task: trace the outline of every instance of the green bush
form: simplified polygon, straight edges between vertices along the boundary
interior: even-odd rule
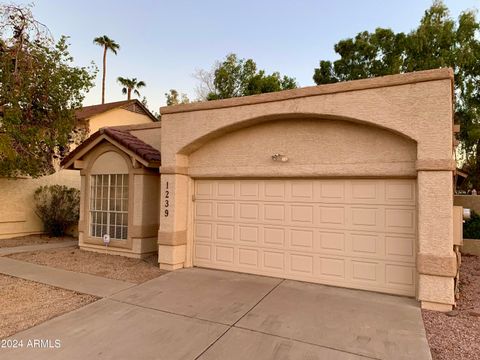
[[[480,215],[473,211],[471,213],[471,217],[470,219],[465,221],[463,225],[463,237],[466,239],[480,239]]]
[[[63,236],[69,226],[76,224],[79,218],[80,190],[74,188],[70,188],[60,185],[40,186],[35,192],[34,197],[36,210],[36,214],[39,216],[43,223],[45,232],[50,236]]]

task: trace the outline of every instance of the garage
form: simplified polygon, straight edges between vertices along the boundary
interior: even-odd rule
[[[201,267],[256,274],[335,286],[414,297],[427,309],[449,311],[455,303],[458,260],[455,251],[453,205],[454,139],[452,87],[454,74],[451,69],[437,69],[298,89],[238,98],[162,107],[160,226],[158,233],[159,268],[174,270],[186,267]]]
[[[461,217],[453,217],[453,176],[456,166],[454,158],[453,89],[454,74],[451,69],[432,70],[316,86],[243,97],[162,107],[161,123],[152,127],[123,127],[102,130],[74,150],[62,165],[68,168],[80,170],[82,180],[79,244],[103,252],[103,244],[91,244],[88,230],[96,227],[89,212],[93,200],[88,188],[95,175],[128,177],[128,238],[112,242],[110,250],[119,254],[141,256],[158,248],[159,268],[169,271],[193,267],[211,268],[412,297],[420,301],[422,308],[449,312],[454,304],[458,278]],[[121,161],[102,161],[103,153],[113,155]]]
[[[195,180],[194,253],[194,265],[204,267],[265,275],[338,286],[415,296],[415,262],[416,214],[415,181],[410,179],[292,179],[270,180],[261,179],[235,180]]]

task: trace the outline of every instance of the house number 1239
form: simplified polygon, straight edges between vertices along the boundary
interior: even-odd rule
[[[164,205],[165,209],[164,212],[164,216],[167,217],[169,216],[169,183],[167,180],[165,188],[165,196]]]

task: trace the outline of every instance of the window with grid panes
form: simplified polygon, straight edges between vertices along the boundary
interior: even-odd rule
[[[100,175],[91,175],[90,210],[90,236],[95,237],[103,237],[104,234],[109,234],[112,239],[126,240],[128,235],[128,174],[104,174]]]

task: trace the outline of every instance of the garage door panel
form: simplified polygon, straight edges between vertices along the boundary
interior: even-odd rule
[[[317,257],[319,264],[319,274],[318,274],[320,278],[325,277],[332,279],[332,278],[345,280],[346,276],[346,260],[341,258]]]
[[[378,181],[363,181],[355,181],[350,183],[349,189],[350,189],[349,196],[352,203],[360,203],[377,204],[381,204],[383,199],[383,189],[381,185],[382,183]]]
[[[383,239],[377,234],[371,234],[353,233],[350,234],[351,242],[351,246],[352,254],[357,255],[355,254],[361,255],[361,254],[373,256],[375,257],[377,254],[382,255],[384,254],[383,247]]]
[[[318,244],[319,246],[315,249],[320,252],[325,252],[332,251],[339,252],[339,251],[343,253],[345,250],[345,242],[346,234],[343,232],[333,232],[317,231],[319,239]]]
[[[315,206],[312,204],[307,204],[303,205],[299,204],[289,204],[290,216],[290,224],[303,226],[308,225],[314,225],[315,219]]]
[[[313,251],[314,249],[315,232],[314,229],[296,229],[294,228],[290,230],[290,236],[289,240],[290,248],[294,250],[305,251]]]
[[[238,239],[240,243],[257,244],[259,243],[260,239],[259,237],[260,231],[258,226],[257,226],[238,225],[239,231],[239,235]]]
[[[240,267],[250,267],[255,269],[259,267],[260,249],[244,248],[240,247],[238,251],[239,257],[238,263]]]
[[[415,237],[404,237],[397,235],[385,235],[386,256],[395,259],[402,261],[413,261],[415,254]]]
[[[290,196],[289,200],[294,201],[292,202],[298,201],[302,202],[309,201],[314,202],[314,182],[296,181],[292,181],[289,183],[290,187]]]
[[[377,180],[196,180],[196,193],[194,232],[194,265],[252,273],[406,295],[415,295],[415,240],[416,236],[415,201],[415,182],[411,180]]]
[[[408,205],[415,205],[416,197],[416,193],[413,181],[403,180],[388,181],[385,186],[386,200],[388,203],[392,203]]]
[[[221,245],[214,245],[214,256],[215,262],[221,263],[229,265],[235,265],[235,247],[233,246]]]
[[[286,229],[281,227],[274,227],[265,226],[263,229],[263,238],[260,243],[265,247],[272,247],[280,249],[284,249],[285,247]]]
[[[267,203],[263,205],[263,218],[265,222],[270,222],[285,223],[286,217],[285,213],[286,211],[286,206],[283,204],[272,203]]]
[[[235,203],[233,202],[216,202],[215,205],[215,217],[221,221],[226,221],[228,220],[235,221]]]
[[[243,222],[258,222],[260,218],[259,219],[260,209],[260,204],[254,203],[239,203],[238,220],[238,221]]]
[[[334,203],[338,203],[345,202],[345,182],[341,182],[334,180],[327,180],[325,181],[317,182],[317,186],[319,190],[318,192],[318,196],[317,200],[321,202]]]
[[[386,264],[386,281],[389,285],[397,287],[410,287],[414,285],[415,279],[415,273],[413,268],[409,266],[398,265],[392,264]]]
[[[261,183],[257,181],[240,181],[237,186],[238,188],[238,197],[236,197],[240,200],[259,200],[260,198],[260,187]]]
[[[387,208],[385,211],[385,227],[387,232],[394,233],[398,233],[415,234],[416,230],[415,215],[415,209],[411,208]]]
[[[201,219],[202,218],[211,220],[213,217],[213,202],[211,201],[197,201],[195,204],[195,215],[197,219]]]
[[[214,187],[216,195],[215,199],[234,199],[235,197],[235,182],[233,181],[224,181],[220,182],[215,182]]]
[[[284,274],[286,268],[285,263],[285,259],[286,253],[279,251],[265,250],[264,248],[263,253],[263,268],[269,271],[278,272]]]
[[[314,276],[314,263],[315,261],[314,256],[310,255],[302,254],[290,254],[290,260],[289,265],[290,263],[289,269],[291,273],[295,273],[303,275]]]
[[[194,247],[195,257],[196,261],[200,262],[211,263],[213,259],[212,256],[213,250],[212,252],[213,246],[212,244],[204,244],[196,243]]]
[[[331,206],[319,206],[319,214],[318,221],[315,225],[325,228],[344,228],[346,225],[346,210],[345,206],[339,206],[335,207]]]
[[[216,233],[215,239],[217,240],[231,242],[233,243],[235,240],[235,226],[232,224],[217,224],[216,226],[216,230],[215,235]]]
[[[283,181],[265,181],[263,182],[264,190],[264,200],[267,201],[285,201],[286,199],[286,183]]]
[[[368,282],[373,284],[377,284],[381,281],[382,271],[381,272],[382,265],[376,262],[361,260],[351,260],[351,276],[353,281],[360,282]]]
[[[202,181],[204,182],[196,182],[195,185],[195,195],[197,199],[212,199],[213,197],[213,187],[214,183],[212,182],[208,182]]]
[[[212,242],[213,240],[213,227],[214,225],[212,223],[196,222],[194,226],[194,233],[195,241],[198,242]]]

